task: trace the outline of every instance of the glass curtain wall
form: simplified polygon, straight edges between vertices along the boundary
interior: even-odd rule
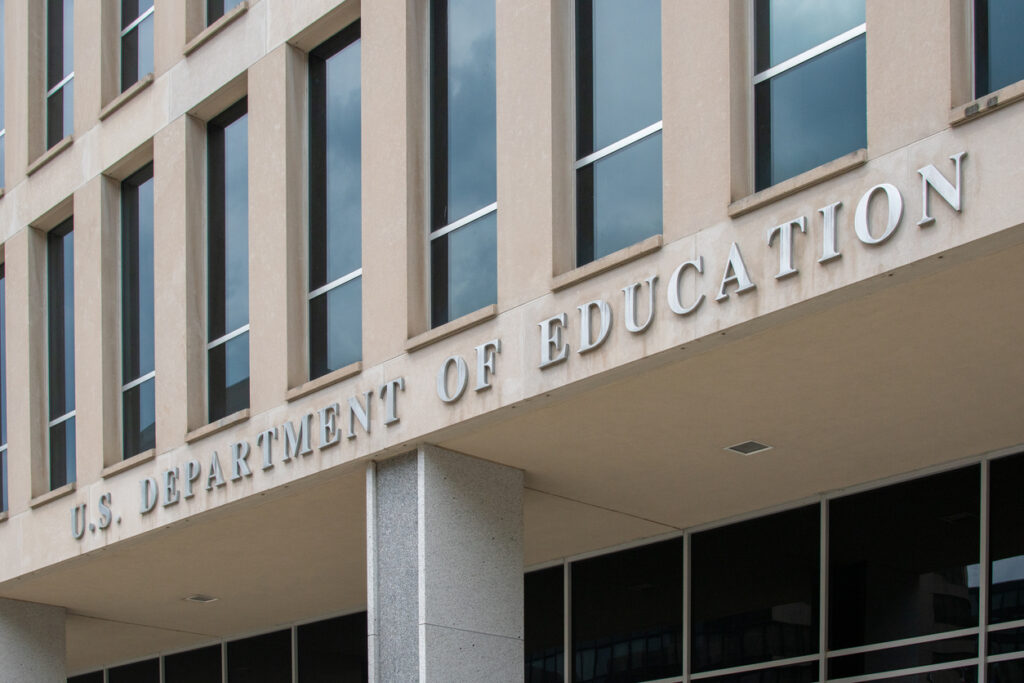
[[[243,98],[208,124],[208,326],[208,420],[212,422],[249,406],[248,176],[247,100]]]
[[[122,93],[143,77],[154,72],[153,34],[154,30],[154,9],[153,0],[121,0],[121,82],[120,86]]]
[[[46,48],[47,52],[46,129],[46,148],[49,149],[73,132],[73,91],[74,69],[73,56],[74,0],[47,0],[47,19]]]
[[[525,574],[525,678],[529,683],[580,682],[619,683],[705,681],[736,683],[786,683],[891,681],[931,683],[987,681],[1020,683],[1024,676],[1024,452],[885,486],[829,497],[817,503],[688,532],[671,540],[575,560]]]
[[[309,160],[309,377],[316,378],[360,360],[362,348],[361,303],[361,142],[360,24],[356,22],[309,53],[310,103]]]
[[[127,458],[155,447],[155,367],[154,363],[153,188],[153,167],[151,163],[127,179],[121,184],[122,316],[122,406],[123,457]]]
[[[576,265],[582,265],[662,232],[662,152],[661,49],[661,0],[576,0]]]
[[[495,0],[430,0],[430,117],[431,197],[430,218],[431,326],[435,327],[497,301],[497,269]]]

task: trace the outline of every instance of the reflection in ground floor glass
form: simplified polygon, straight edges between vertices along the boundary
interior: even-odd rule
[[[988,664],[988,683],[1024,683],[1024,658],[1000,662],[992,663]]]
[[[967,660],[977,657],[978,643],[977,636],[961,637],[830,658],[828,664],[829,677],[833,679],[946,663]]]
[[[762,669],[740,673],[698,679],[701,683],[813,683],[818,680],[819,666],[817,661],[811,663]]]

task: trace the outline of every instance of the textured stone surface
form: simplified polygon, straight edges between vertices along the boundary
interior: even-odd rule
[[[66,678],[65,663],[65,612],[63,608],[40,604],[0,599],[0,672],[5,683],[38,683],[52,681],[62,681]]]
[[[503,637],[434,626],[426,624],[423,628],[423,641],[426,647],[426,654],[423,660],[424,669],[421,673],[419,680],[425,683],[475,682],[500,683],[517,683],[524,680],[523,643],[521,639]]]

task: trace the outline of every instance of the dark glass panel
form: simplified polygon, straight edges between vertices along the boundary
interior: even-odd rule
[[[73,410],[75,405],[74,312],[74,236],[72,229],[72,220],[69,219],[48,233],[48,322],[49,380],[49,418],[55,419]]]
[[[627,683],[680,675],[682,660],[682,579],[683,549],[682,538],[575,562],[571,566],[573,679],[580,682]]]
[[[164,683],[222,683],[222,676],[221,645],[215,645],[164,657]]]
[[[643,239],[662,232],[662,136],[659,132],[584,167],[577,171],[577,264],[582,265],[635,243]]]
[[[0,263],[0,446],[7,444],[7,413],[6,408],[7,400],[6,349],[7,345],[6,336],[6,276],[4,263]]]
[[[496,251],[497,211],[490,213],[463,227],[431,241],[432,299],[432,325],[437,326],[495,302],[497,290],[496,271]]]
[[[73,7],[73,0],[48,0],[47,19],[47,90],[51,89],[59,83],[62,79],[73,71],[73,24],[74,18]]]
[[[67,679],[68,683],[103,683],[104,679],[104,671],[97,671],[91,673],[78,675]]]
[[[360,683],[368,679],[367,618],[365,612],[299,626],[297,631],[298,683]]]
[[[6,68],[5,53],[5,0],[0,0],[0,130],[5,129],[5,74]],[[2,138],[0,138],[0,187],[3,187]]]
[[[561,683],[564,679],[564,568],[561,565],[528,573],[524,576],[525,662],[525,683]]]
[[[243,0],[207,0],[207,23],[208,25],[213,23],[227,12],[240,4]]]
[[[154,329],[153,306],[154,291],[153,260],[153,182],[152,163],[123,182],[121,187],[122,247],[122,338],[123,342],[122,383],[127,383],[154,370]]]
[[[291,630],[284,630],[227,643],[228,683],[278,683],[291,680],[292,673],[291,658]]]
[[[820,507],[813,505],[694,534],[691,543],[692,639],[691,660],[692,672],[700,672],[818,653],[820,561]]]
[[[312,52],[310,58],[310,288],[315,289],[357,270],[361,264],[361,111],[359,26],[358,22]]]
[[[108,683],[160,683],[160,674],[159,659],[152,659],[144,661],[112,668],[108,670]]]
[[[0,136],[0,188],[4,187],[5,179],[5,150],[6,134]]]
[[[9,509],[8,492],[8,452],[6,448],[0,453],[0,511],[5,511]]]
[[[699,679],[701,683],[813,683],[818,680],[819,667],[817,662],[803,664],[763,669],[734,674]]]
[[[1024,79],[1024,43],[1021,39],[1021,33],[1024,28],[1024,4],[1018,0],[975,0],[975,98]]]
[[[246,101],[244,98],[208,124],[209,158],[209,241],[208,246],[209,272],[209,341],[214,340],[243,326],[248,323],[248,155]]]
[[[975,683],[977,679],[977,665],[932,672],[897,676],[881,679],[876,679],[887,683]]]
[[[436,230],[495,202],[496,190],[495,0],[431,0],[431,95],[432,227]]]
[[[142,77],[154,71],[153,43],[154,15],[150,15],[122,37],[121,46],[121,90],[125,91]]]
[[[858,149],[866,147],[866,78],[865,37],[861,36],[755,86],[756,189],[760,190]]]
[[[1016,652],[1024,652],[1024,627],[1021,627],[988,632],[988,637],[989,655],[993,655]]]
[[[990,464],[990,535],[989,544],[990,558],[989,621],[995,623],[1024,619],[1024,532],[1024,470],[1024,453],[993,460]]]
[[[124,431],[123,448],[123,457],[127,458],[155,447],[155,379],[150,379],[124,392],[123,393],[123,427]]]
[[[832,500],[829,504],[829,568],[830,646],[832,650],[931,634],[978,625],[978,572],[980,493],[978,465]]]
[[[627,3],[616,0],[577,0],[577,159],[585,156],[661,120],[661,0],[633,0]]]
[[[877,673],[971,659],[978,656],[978,636],[962,637],[831,658],[828,663],[829,677],[833,679]]]
[[[1024,659],[1013,660],[988,664],[988,675],[987,679],[989,683],[1024,683]]]
[[[209,350],[208,354],[209,372],[209,420],[212,422],[225,416],[249,407],[249,336],[247,332]]]
[[[73,128],[73,79],[47,98],[47,148],[52,147],[72,132]]]
[[[804,0],[757,0],[756,6],[757,60],[756,72],[761,72],[845,32],[865,22],[865,0],[833,0],[829,2],[808,2]]]
[[[361,358],[362,339],[361,312],[362,277],[358,277],[317,297],[310,302],[310,377],[315,378],[355,362]]]
[[[121,29],[127,28],[130,25],[144,12],[153,6],[153,0],[121,0],[122,5],[121,14]]]
[[[49,432],[50,481],[50,489],[53,490],[76,480],[75,418],[73,417],[50,427]]]

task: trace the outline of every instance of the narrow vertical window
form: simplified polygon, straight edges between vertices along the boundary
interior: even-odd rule
[[[249,334],[248,251],[248,161],[247,102],[244,98],[208,123],[208,415],[211,422],[249,406]]]
[[[662,193],[661,0],[636,0],[625,4],[615,0],[576,0],[576,176],[577,220],[576,264],[583,265],[662,231]]]
[[[153,289],[153,166],[149,164],[123,182],[121,187],[122,315],[122,403],[123,457],[127,458],[155,447],[155,396]]]
[[[5,88],[5,77],[6,67],[4,54],[5,50],[5,23],[4,19],[5,11],[5,0],[0,0],[0,188],[5,187],[5,149],[6,137],[5,98],[4,94]]]
[[[212,24],[226,13],[238,5],[241,4],[242,0],[207,0],[207,25]]]
[[[154,71],[153,52],[154,11],[153,0],[121,0],[121,91],[124,91],[144,76]]]
[[[4,263],[0,263],[0,512],[8,510],[8,462],[7,415],[6,411],[7,397],[6,358],[6,280]]]
[[[74,252],[73,219],[69,218],[48,233],[48,362],[49,392],[49,483],[51,491],[76,480],[75,421],[74,295]]]
[[[839,0],[827,3],[807,3],[800,0],[757,0],[755,6],[755,75],[753,79],[755,120],[755,189],[760,190],[866,146],[866,94],[865,11],[864,0]]]
[[[1024,4],[1017,0],[975,0],[974,7],[975,73],[975,97],[979,97],[1024,79],[1024,42],[1020,39],[1024,28]]]
[[[497,266],[495,14],[495,0],[432,0],[430,7],[431,43],[431,221],[430,243],[431,265],[431,325],[437,326],[495,302],[497,298]]]
[[[361,299],[361,156],[360,25],[356,22],[311,52],[309,56],[310,91],[309,192],[309,371],[311,379],[358,361],[362,351]]]
[[[47,0],[47,36],[46,148],[52,147],[73,131],[73,31],[74,25],[73,0]]]

